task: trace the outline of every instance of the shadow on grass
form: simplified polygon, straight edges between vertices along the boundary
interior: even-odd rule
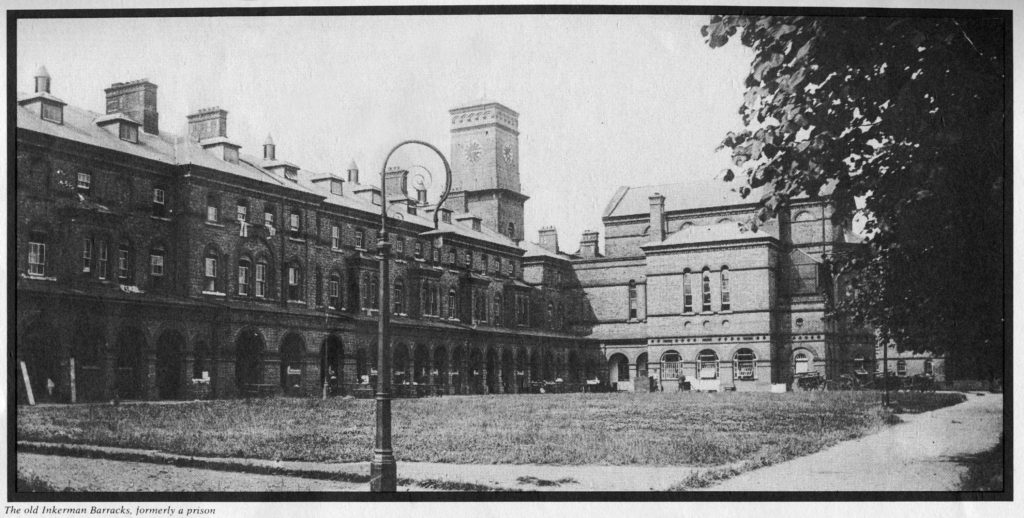
[[[999,443],[991,449],[980,453],[951,459],[957,463],[968,468],[968,472],[962,475],[960,481],[960,491],[972,491],[1001,492],[1005,490],[1003,472],[1005,455],[1004,454],[1004,436],[1000,435]]]
[[[558,480],[551,480],[541,479],[531,476],[522,476],[517,478],[517,482],[522,485],[532,485],[540,487],[559,487],[568,484],[578,484],[578,481],[570,477],[562,478]]]

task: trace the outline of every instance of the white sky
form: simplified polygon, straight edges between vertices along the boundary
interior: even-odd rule
[[[52,93],[71,104],[103,112],[105,86],[145,77],[157,84],[161,132],[183,133],[187,112],[216,104],[228,110],[228,136],[243,146],[243,152],[258,155],[268,132],[273,134],[279,158],[318,172],[342,172],[353,157],[360,166],[362,182],[374,181],[388,148],[406,138],[423,139],[450,153],[448,108],[483,96],[503,103],[520,113],[520,166],[523,192],[531,197],[526,206],[526,237],[533,242],[540,225],[556,224],[563,249],[574,252],[583,229],[602,230],[600,214],[618,186],[674,182],[686,175],[714,175],[728,164],[727,156],[713,152],[726,132],[740,127],[738,109],[751,54],[737,42],[719,50],[708,49],[698,31],[708,16],[398,16],[390,17],[277,17],[24,20],[18,21],[17,80],[19,91],[30,91],[35,68],[45,64],[53,79]]]

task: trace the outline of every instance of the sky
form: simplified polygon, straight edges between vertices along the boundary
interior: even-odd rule
[[[259,155],[266,135],[272,134],[279,158],[313,171],[342,173],[353,158],[360,167],[362,183],[374,183],[388,149],[410,137],[431,142],[450,155],[448,109],[481,97],[500,102],[519,112],[521,183],[526,196],[526,239],[536,241],[540,226],[556,225],[563,250],[575,252],[584,229],[601,230],[601,213],[619,186],[671,183],[696,174],[711,178],[728,165],[728,155],[714,152],[724,134],[741,126],[738,110],[752,53],[735,42],[714,51],[704,43],[699,30],[708,16],[515,16],[255,17],[19,20],[17,42],[17,83],[20,91],[31,91],[34,71],[44,65],[52,77],[52,93],[70,104],[99,112],[105,109],[103,89],[113,83],[145,78],[157,84],[161,133],[184,133],[187,113],[217,105],[228,111],[228,136],[250,154]],[[389,165],[423,165],[435,172],[444,171],[436,159],[412,150],[394,158]]]

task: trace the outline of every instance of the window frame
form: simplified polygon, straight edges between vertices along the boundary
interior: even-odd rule
[[[44,120],[59,124],[63,124],[63,107],[57,103],[42,101],[40,109],[40,117]],[[48,109],[50,112],[48,115]]]
[[[46,248],[48,235],[42,232],[34,232],[30,234],[28,251],[27,270],[28,275],[35,277],[42,277],[46,275]]]
[[[634,280],[630,280],[627,287],[627,299],[628,320],[637,320],[639,315],[638,306],[638,295],[637,284]]]
[[[698,353],[696,361],[696,378],[703,380],[719,379],[720,373],[720,359],[715,351],[711,349],[704,349]],[[709,374],[709,370],[713,370],[713,374]]]
[[[341,229],[340,225],[336,224],[331,224],[331,246],[333,250],[338,250],[342,248],[341,241]]]
[[[701,273],[701,287],[702,297],[701,312],[712,312],[712,303],[711,299],[712,297],[710,273],[710,269],[706,268]]]
[[[92,268],[93,252],[94,244],[91,237],[83,237],[82,243],[81,256],[82,263],[81,266],[81,273],[92,273]]]
[[[236,292],[238,296],[246,297],[250,296],[250,285],[252,282],[252,277],[250,273],[252,269],[252,262],[247,258],[243,258],[239,260],[237,268],[237,285]]]
[[[85,171],[76,171],[76,190],[79,192],[83,192],[87,194],[91,192],[92,177],[92,173]]]
[[[131,281],[131,248],[127,243],[123,243],[118,247],[117,268],[117,276],[118,280]]]
[[[218,258],[216,253],[212,251],[208,251],[206,255],[204,255],[204,278],[203,291],[213,293],[219,293],[218,286]]]
[[[741,348],[734,353],[733,358],[733,376],[735,380],[749,381],[757,380],[757,357],[751,348]]]
[[[730,281],[729,276],[729,268],[726,266],[722,266],[720,273],[720,305],[721,311],[731,311],[731,296],[729,284]]]
[[[165,255],[164,250],[157,248],[150,251],[150,277],[165,277]]]
[[[267,298],[267,276],[268,266],[266,261],[262,260],[257,260],[255,264],[254,273],[254,296],[257,298]]]

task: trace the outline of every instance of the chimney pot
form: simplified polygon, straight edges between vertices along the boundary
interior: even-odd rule
[[[44,66],[40,66],[37,70],[34,77],[35,81],[35,93],[50,93],[50,88],[51,78],[48,72]]]
[[[269,133],[264,143],[264,160],[276,160],[276,147],[270,134]]]

